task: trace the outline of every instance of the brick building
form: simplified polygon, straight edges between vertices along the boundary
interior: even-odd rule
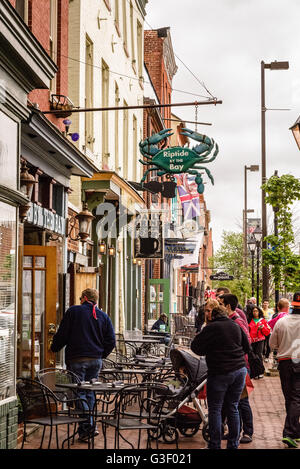
[[[16,376],[33,378],[39,369],[54,366],[56,357],[49,349],[54,328],[59,322],[66,307],[67,239],[67,203],[71,175],[91,177],[95,168],[63,132],[65,127],[62,121],[65,115],[47,117],[43,112],[58,107],[62,102],[56,95],[63,94],[63,103],[68,103],[68,66],[67,62],[68,32],[68,0],[0,0],[0,41],[1,51],[0,74],[0,146],[1,150],[0,203],[0,232],[1,236],[0,255],[6,261],[1,265],[0,298],[0,331],[10,339],[0,353],[0,423],[1,429],[0,448],[13,448],[16,444],[17,406],[16,393]],[[16,349],[12,350],[11,343],[17,343]]]

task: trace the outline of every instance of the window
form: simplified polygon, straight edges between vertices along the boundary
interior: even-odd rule
[[[85,107],[89,108],[93,107],[93,44],[87,35],[86,37],[86,47],[85,84]],[[89,149],[93,153],[94,135],[94,123],[93,112],[86,112],[85,115],[85,149]]]
[[[136,62],[135,51],[135,47],[134,28],[134,23],[133,10],[133,6],[131,1],[130,4],[130,19],[131,37],[131,52],[132,64],[134,68],[135,72],[136,72],[135,64]]]
[[[138,75],[140,79],[143,75],[143,28],[140,22],[138,20],[137,22],[137,44],[138,64]]]
[[[108,169],[109,147],[109,131],[108,127],[109,121],[109,114],[107,110],[102,113],[102,164],[104,169]],[[102,59],[102,107],[108,107],[109,103],[109,69],[106,63]]]
[[[136,181],[137,177],[137,167],[138,163],[137,146],[137,136],[138,138],[137,129],[137,120],[136,116],[133,116],[133,152],[132,150],[133,158],[133,181]]]
[[[122,167],[123,171],[123,177],[128,180],[128,133],[129,129],[128,120],[128,110],[125,109],[123,112],[123,163]],[[128,106],[128,105],[125,100],[124,103],[124,107]]]
[[[120,170],[119,147],[119,112],[117,109],[115,112],[115,169],[118,173]],[[118,85],[115,82],[115,107],[119,107],[120,98],[120,94]]]
[[[16,315],[15,311],[16,297],[16,208],[2,202],[0,202],[0,401],[15,395],[15,319]]]
[[[16,0],[16,5],[15,7],[17,12],[26,24],[28,24],[28,0]]]
[[[17,122],[8,117],[7,115],[0,111],[0,184],[4,184],[3,185],[13,189],[17,189],[17,183],[18,139],[19,131]]]
[[[128,55],[128,51],[127,34],[127,18],[126,13],[127,15],[126,6],[127,0],[123,0],[123,42],[124,48],[126,55]]]
[[[120,19],[119,2],[121,0],[115,0],[115,23],[116,29],[118,33],[119,37],[120,35]]]
[[[50,27],[49,48],[50,54],[49,54],[52,60],[56,63],[57,63],[57,27],[58,9],[57,0],[50,0]],[[52,94],[56,94],[56,76],[51,80],[50,87],[50,95]]]

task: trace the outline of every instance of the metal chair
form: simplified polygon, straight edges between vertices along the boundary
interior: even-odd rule
[[[43,432],[39,450],[42,449],[44,440],[46,427],[50,428],[48,447],[50,450],[53,430],[55,426],[56,434],[56,443],[57,449],[59,449],[58,426],[65,425],[68,429],[67,438],[62,441],[62,450],[66,441],[68,442],[68,447],[70,447],[70,439],[76,434],[76,425],[72,435],[69,434],[69,425],[74,424],[89,422],[91,417],[91,412],[86,410],[83,405],[82,399],[73,397],[71,401],[73,405],[78,407],[77,416],[59,412],[59,406],[61,402],[49,388],[38,381],[25,378],[18,378],[17,383],[17,393],[21,403],[22,409],[22,414],[24,426],[22,444],[21,449],[23,449],[26,438],[26,428],[27,424],[35,424],[43,426]],[[88,446],[90,449],[90,441],[94,437],[88,438]],[[64,402],[69,405],[70,401],[65,398]],[[78,416],[80,410],[81,417]]]
[[[114,449],[120,449],[120,436],[132,449],[137,448],[124,437],[123,432],[128,432],[138,431],[138,438],[137,447],[139,450],[141,443],[141,431],[147,432],[146,449],[151,448],[151,441],[156,439],[156,447],[158,450],[158,445],[162,412],[167,393],[168,388],[163,384],[155,382],[144,382],[139,384],[124,386],[110,401],[99,398],[98,402],[107,408],[102,407],[102,411],[104,410],[107,412],[99,415],[99,420],[102,424],[104,439],[104,448],[107,449],[107,436],[106,438],[107,427],[112,427],[114,430]]]

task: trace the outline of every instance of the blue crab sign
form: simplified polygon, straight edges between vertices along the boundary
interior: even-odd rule
[[[166,175],[171,179],[173,174],[188,173],[196,176],[195,181],[197,185],[197,190],[200,195],[204,192],[204,185],[201,170],[204,170],[214,185],[214,179],[210,172],[206,167],[201,165],[211,162],[215,159],[219,151],[218,146],[213,139],[186,128],[183,128],[181,134],[189,137],[201,143],[190,149],[186,147],[166,147],[167,138],[174,134],[170,132],[173,129],[165,129],[147,138],[139,144],[141,153],[145,157],[147,161],[138,160],[144,165],[148,166],[140,183],[145,182],[147,175],[152,171],[158,171],[158,176]],[[161,147],[157,146],[160,142],[164,142]],[[214,151],[213,156],[208,156]]]

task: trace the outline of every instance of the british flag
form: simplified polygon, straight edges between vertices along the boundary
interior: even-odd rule
[[[179,197],[182,205],[183,211],[184,219],[191,219],[200,216],[200,203],[199,194],[197,191],[197,185],[195,182],[195,176],[187,174],[181,174],[175,176],[177,180],[177,185]]]

